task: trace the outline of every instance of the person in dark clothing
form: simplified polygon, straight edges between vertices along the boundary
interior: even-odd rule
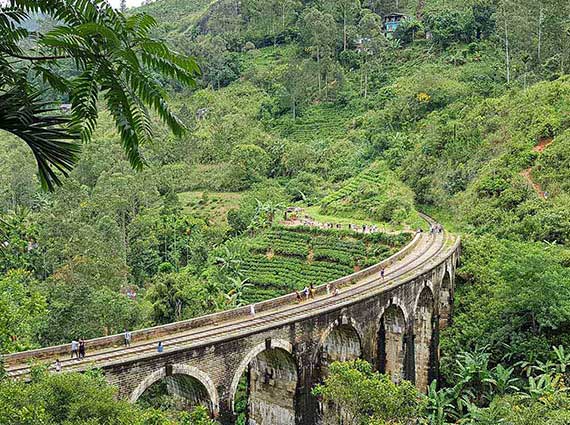
[[[85,357],[85,341],[84,339],[80,339],[79,342],[79,357],[80,359],[84,359]]]

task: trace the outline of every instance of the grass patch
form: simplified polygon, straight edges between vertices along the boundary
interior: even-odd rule
[[[206,220],[212,223],[221,224],[227,224],[227,214],[229,210],[238,208],[243,193],[225,192],[214,192],[192,191],[178,194],[181,205],[185,214]]]

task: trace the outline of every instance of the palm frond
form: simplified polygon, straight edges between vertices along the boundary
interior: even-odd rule
[[[79,147],[76,143],[69,142],[79,138],[79,133],[72,128],[68,117],[57,115],[49,103],[41,101],[38,93],[30,94],[24,88],[18,87],[0,95],[0,128],[17,136],[27,143],[32,151],[37,162],[40,180],[43,187],[49,190],[53,190],[55,186],[61,184],[57,171],[67,176],[75,164]]]
[[[0,7],[0,29],[9,35],[0,39],[0,87],[6,92],[0,123],[0,127],[19,136],[30,146],[37,160],[42,184],[50,189],[59,182],[58,171],[66,175],[73,165],[78,146],[68,140],[77,140],[81,135],[85,142],[90,139],[95,129],[98,117],[98,102],[102,97],[114,119],[125,152],[132,166],[139,170],[144,164],[140,146],[152,141],[153,133],[149,107],[178,137],[185,131],[185,127],[168,105],[165,91],[154,76],[158,74],[192,87],[200,70],[194,60],[171,50],[162,42],[154,40],[148,35],[157,22],[151,17],[142,13],[127,17],[114,9],[104,0],[7,0]],[[49,104],[41,102],[29,87],[20,90],[24,95],[14,106],[17,111],[10,111],[7,102],[14,94],[11,89],[18,86],[17,79],[9,76],[18,68],[13,66],[14,58],[26,61],[26,70],[19,73],[21,77],[39,77],[59,93],[69,95],[72,106],[72,116],[64,117],[48,113]],[[44,34],[34,34],[36,43],[31,52],[22,52],[19,41],[31,36],[18,25],[32,13],[44,13],[59,22],[58,26]],[[49,64],[62,59],[72,59],[79,73],[71,78],[64,78],[57,73],[57,68]]]

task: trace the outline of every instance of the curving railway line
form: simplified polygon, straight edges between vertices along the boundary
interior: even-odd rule
[[[234,318],[226,319],[223,314],[210,315],[207,325],[193,327],[190,323],[189,328],[154,337],[138,336],[139,332],[134,333],[133,344],[128,348],[118,345],[121,336],[108,337],[108,344],[101,344],[101,339],[86,342],[87,357],[80,361],[68,359],[69,351],[66,345],[4,356],[6,370],[9,376],[16,379],[26,378],[30,371],[29,362],[33,359],[39,359],[44,362],[53,362],[59,357],[64,371],[81,371],[93,367],[104,368],[134,359],[161,356],[156,351],[157,341],[163,341],[166,354],[210,345],[216,342],[238,338],[293,322],[297,322],[331,311],[338,310],[359,300],[370,297],[398,286],[436,266],[447,258],[450,252],[457,248],[458,239],[446,232],[431,235],[426,233],[418,234],[406,249],[408,250],[402,258],[389,258],[374,268],[386,267],[384,280],[376,273],[361,278],[357,272],[354,276],[355,283],[340,288],[337,296],[333,297],[320,288],[318,296],[313,300],[297,304],[290,295],[283,304],[271,309],[261,311],[252,318],[248,313],[248,308]],[[432,219],[424,217],[430,224],[434,223]]]

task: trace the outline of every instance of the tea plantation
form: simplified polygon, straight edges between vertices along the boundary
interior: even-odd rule
[[[245,296],[248,302],[257,302],[303,289],[311,284],[320,285],[347,275],[355,271],[375,264],[395,253],[411,240],[411,235],[405,233],[392,235],[383,233],[363,234],[347,231],[300,227],[285,227],[277,226],[248,242],[250,254],[242,263],[242,272],[252,286],[246,289]]]

